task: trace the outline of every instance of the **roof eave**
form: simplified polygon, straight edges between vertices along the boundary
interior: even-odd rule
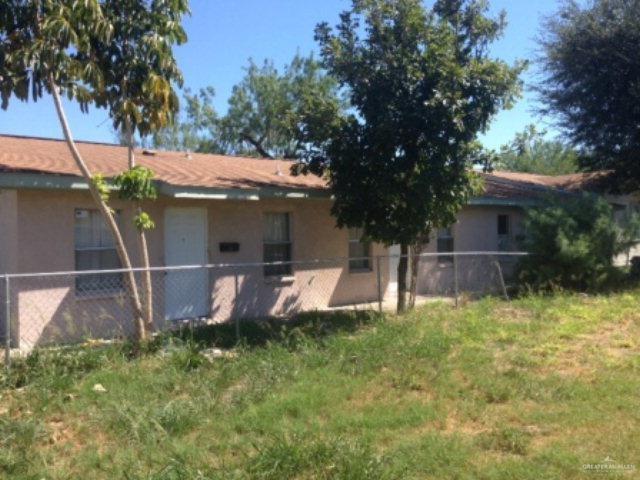
[[[484,197],[475,197],[470,199],[467,205],[476,206],[491,206],[514,207],[524,208],[536,205],[540,203],[540,199],[532,198],[506,198]]]
[[[246,188],[227,188],[177,186],[157,181],[158,190],[160,194],[171,198],[188,199],[219,200],[245,200],[254,201],[266,198],[300,199],[305,198],[330,198],[330,191],[325,189],[265,187],[252,189]],[[60,190],[85,191],[89,189],[87,182],[78,176],[31,173],[6,173],[0,173],[0,188]]]

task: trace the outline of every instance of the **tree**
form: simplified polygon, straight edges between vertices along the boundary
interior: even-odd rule
[[[491,117],[502,108],[510,105],[519,88],[518,75],[524,65],[511,66],[488,57],[488,45],[501,35],[505,25],[504,14],[495,19],[485,16],[487,7],[484,1],[437,0],[432,9],[426,10],[420,0],[354,0],[351,10],[343,13],[335,31],[324,22],[315,28],[324,66],[348,92],[352,113],[334,124],[330,138],[307,159],[306,169],[313,171],[326,170],[335,200],[332,210],[339,227],[363,227],[367,238],[389,245],[399,242],[402,256],[398,268],[398,311],[405,311],[407,260],[410,245],[418,248],[434,228],[447,226],[455,221],[456,214],[472,192],[472,175],[469,171],[478,133],[485,130]]]
[[[119,3],[115,0],[99,2],[95,0],[82,2],[71,0],[11,0],[0,5],[0,91],[3,109],[7,109],[12,96],[24,101],[31,99],[36,101],[48,93],[52,95],[64,136],[72,156],[88,185],[91,194],[113,236],[122,266],[127,272],[125,276],[135,323],[138,340],[144,340],[147,332],[143,316],[143,309],[129,254],[112,210],[108,204],[109,187],[101,175],[92,173],[76,146],[63,108],[61,94],[76,100],[85,112],[92,102],[107,107],[112,118],[122,118],[122,112],[131,110],[115,107],[116,94],[109,90],[115,85],[111,69],[120,63],[109,64],[106,52],[117,57],[121,39],[112,22],[112,13]],[[157,106],[149,103],[142,107],[153,123],[158,112]],[[158,13],[153,19],[160,25],[171,20]],[[158,42],[171,41],[162,37],[162,27],[158,27]],[[180,9],[183,2],[171,2],[171,6]],[[148,3],[143,0],[138,0],[140,9]],[[159,99],[151,95],[149,102]]]
[[[155,227],[154,222],[143,209],[144,201],[155,199],[157,194],[152,182],[153,172],[143,167],[136,166],[134,150],[134,136],[137,132],[142,137],[167,126],[171,121],[178,109],[178,99],[172,87],[173,83],[182,84],[182,76],[172,52],[173,45],[186,42],[186,35],[181,25],[181,17],[189,11],[186,0],[167,2],[131,0],[105,0],[102,5],[102,11],[112,30],[108,40],[93,37],[89,54],[102,73],[102,86],[94,94],[96,106],[107,108],[113,121],[113,128],[121,133],[127,145],[129,170],[117,177],[116,184],[119,188],[118,197],[133,202],[135,213],[133,221],[138,233],[138,242],[143,269],[142,278],[144,297],[144,311],[146,330],[153,329],[153,304],[152,283],[146,231]]]
[[[544,131],[540,133],[532,123],[521,132],[517,133],[512,141],[502,146],[499,153],[493,152],[488,152],[480,158],[480,162],[485,166],[485,170],[496,169],[517,172],[532,173],[546,175],[559,175],[575,173],[578,171],[578,153],[572,148],[558,140],[546,140]],[[488,164],[486,158],[490,159]]]
[[[183,102],[184,108],[181,115],[168,126],[153,133],[151,140],[152,145],[156,148],[179,151],[190,151],[204,153],[215,153],[222,154],[227,151],[220,137],[220,120],[213,105],[215,94],[213,87],[206,87],[193,94],[189,89],[184,89]]]
[[[580,196],[568,195],[549,199],[542,205],[528,209],[525,221],[527,234],[523,246],[530,255],[522,259],[519,265],[518,278],[525,288],[543,289],[564,288],[579,290],[596,290],[610,285],[619,279],[619,271],[612,265],[616,256],[625,252],[637,242],[640,226],[636,217],[627,218],[625,222],[616,222],[611,206],[603,199],[591,194],[584,194]]]
[[[220,122],[221,138],[226,145],[229,153],[257,156],[264,158],[297,158],[308,143],[322,133],[323,123],[327,118],[335,118],[344,107],[335,80],[325,74],[318,62],[312,56],[302,57],[297,54],[281,74],[270,61],[265,61],[261,67],[250,61],[245,77],[234,89],[230,98],[228,112]]]
[[[565,2],[557,12],[546,20],[541,37],[543,53],[540,59],[544,80],[537,86],[543,105],[541,113],[555,115],[559,124],[574,145],[582,149],[581,166],[591,170],[613,170],[616,174],[611,178],[620,189],[637,190],[640,177],[640,94],[640,56],[637,51],[640,40],[640,0],[593,0],[583,7],[576,1]]]

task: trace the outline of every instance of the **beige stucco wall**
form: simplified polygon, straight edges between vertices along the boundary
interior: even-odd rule
[[[497,252],[499,248],[497,224],[499,215],[509,215],[510,221],[511,251],[518,250],[517,237],[524,234],[524,213],[521,208],[493,206],[467,206],[459,213],[457,222],[452,226],[455,252]],[[517,260],[512,257],[490,257],[485,254],[475,256],[461,256],[457,258],[458,281],[459,291],[487,292],[500,290],[499,270],[494,261],[499,260],[503,275],[509,277]],[[454,292],[454,272],[452,263],[439,261],[438,256],[421,258],[418,273],[418,291],[422,294],[435,295]],[[424,248],[424,253],[437,253],[437,232],[433,233],[431,241]]]
[[[14,273],[17,269],[18,215],[17,190],[4,189],[0,191],[0,274],[5,273]],[[0,282],[0,340],[4,341],[6,337],[6,286],[4,282]],[[15,338],[14,334],[11,338]]]
[[[18,195],[16,190],[0,190],[0,273],[15,273],[17,266],[17,257],[16,253],[17,249],[18,233]]]
[[[302,264],[293,266],[293,277],[283,282],[264,278],[262,267],[228,268],[209,268],[210,309],[212,321],[223,321],[235,317],[258,317],[373,300],[377,299],[377,274],[374,268],[371,272],[353,273],[348,272],[348,236],[346,230],[337,229],[330,213],[330,201],[326,199],[276,199],[259,201],[183,200],[161,198],[146,208],[156,222],[156,229],[149,233],[150,259],[153,266],[164,266],[164,212],[167,207],[198,207],[207,209],[208,231],[208,260],[210,264],[262,262],[262,237],[264,212],[290,212],[294,262],[318,259],[342,259],[320,264]],[[76,296],[73,277],[28,277],[14,282],[22,343],[27,348],[39,343],[63,339],[110,335],[114,331],[125,334],[130,331],[128,303],[122,297],[84,298]],[[18,193],[17,239],[19,243],[16,271],[20,273],[70,271],[75,269],[74,244],[75,209],[94,207],[90,196],[85,192],[23,190]],[[114,200],[113,207],[120,211],[123,236],[131,249],[133,263],[139,266],[131,208]],[[154,310],[157,323],[163,322],[165,277],[163,272],[153,273],[154,290]],[[240,250],[236,253],[220,253],[219,242],[240,242]],[[374,244],[372,255],[383,255],[387,250]],[[381,268],[382,281],[386,283],[388,269]]]

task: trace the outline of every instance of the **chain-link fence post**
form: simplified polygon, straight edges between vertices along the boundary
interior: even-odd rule
[[[381,314],[383,310],[383,299],[382,290],[381,267],[381,256],[378,255],[376,258],[377,282],[378,304],[378,310]]]
[[[235,318],[235,326],[236,342],[239,343],[240,341],[240,319],[236,308],[238,300],[239,286],[239,280],[238,273],[234,273],[234,294],[233,305],[231,309],[232,312],[236,311]]]
[[[10,288],[10,278],[7,274],[5,277],[5,346],[5,368],[10,368],[11,362],[11,311]]]
[[[458,256],[454,251],[453,255],[453,259],[454,281],[454,299],[455,307],[458,308],[459,302],[459,290],[458,267]]]
[[[505,300],[510,301],[503,275],[501,266],[499,260],[492,256],[492,258],[497,269],[501,288]]]

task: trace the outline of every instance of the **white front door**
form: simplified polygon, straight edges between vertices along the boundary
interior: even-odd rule
[[[207,211],[203,208],[168,208],[165,213],[165,265],[170,266],[184,266],[205,265],[207,261]],[[204,268],[199,269],[169,270],[165,277],[165,320],[172,320],[203,317],[209,315],[209,281],[208,270]]]

